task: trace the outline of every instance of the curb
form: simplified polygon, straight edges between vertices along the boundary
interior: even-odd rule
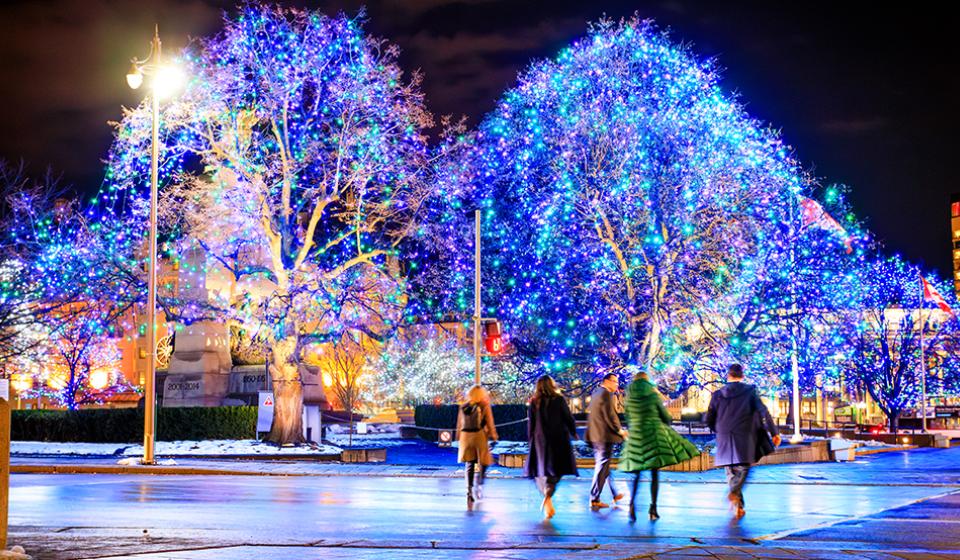
[[[84,465],[12,465],[10,469],[11,474],[139,474],[162,475],[210,475],[233,476],[302,476],[294,473],[282,473],[206,468],[150,465],[137,466],[115,465],[102,465],[98,466]]]

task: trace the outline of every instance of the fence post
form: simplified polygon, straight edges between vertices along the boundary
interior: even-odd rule
[[[10,426],[11,420],[10,405],[4,397],[0,395],[0,551],[5,550],[7,545],[9,490],[10,458]]]

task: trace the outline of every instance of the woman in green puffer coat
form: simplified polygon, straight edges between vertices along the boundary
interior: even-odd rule
[[[662,402],[662,397],[645,372],[640,371],[626,391],[625,408],[628,426],[628,437],[621,451],[618,470],[634,474],[629,511],[630,522],[636,521],[635,507],[637,491],[641,472],[647,470],[651,471],[651,503],[649,509],[650,520],[655,520],[659,518],[656,507],[659,483],[659,469],[680,463],[699,455],[698,449],[689,441],[672,429],[670,416]]]

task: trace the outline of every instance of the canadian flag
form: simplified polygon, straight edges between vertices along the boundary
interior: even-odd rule
[[[954,316],[954,313],[946,301],[938,291],[925,278],[921,276],[921,280],[922,284],[924,301],[928,301],[936,304],[938,308]]]
[[[843,242],[847,253],[853,252],[852,242],[852,238],[840,224],[831,216],[827,213],[817,201],[803,196],[798,196],[800,207],[801,205],[801,222],[803,227],[813,227],[830,232],[839,237]]]

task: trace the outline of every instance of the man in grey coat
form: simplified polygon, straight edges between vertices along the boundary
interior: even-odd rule
[[[774,446],[779,446],[781,439],[776,425],[754,386],[744,382],[743,367],[739,364],[733,364],[728,368],[726,385],[712,394],[706,418],[710,430],[716,433],[716,447],[715,466],[726,466],[729,489],[728,498],[737,520],[745,514],[743,490],[751,466],[762,458],[763,451],[757,451],[764,430],[770,434]]]
[[[608,373],[604,377],[600,385],[592,394],[588,413],[588,422],[585,441],[593,446],[595,463],[590,500],[591,508],[596,509],[610,507],[599,499],[605,485],[609,485],[615,503],[625,497],[615,489],[610,471],[610,462],[612,458],[614,445],[623,442],[628,432],[622,428],[616,408],[615,395],[619,388],[619,379],[616,373]]]

